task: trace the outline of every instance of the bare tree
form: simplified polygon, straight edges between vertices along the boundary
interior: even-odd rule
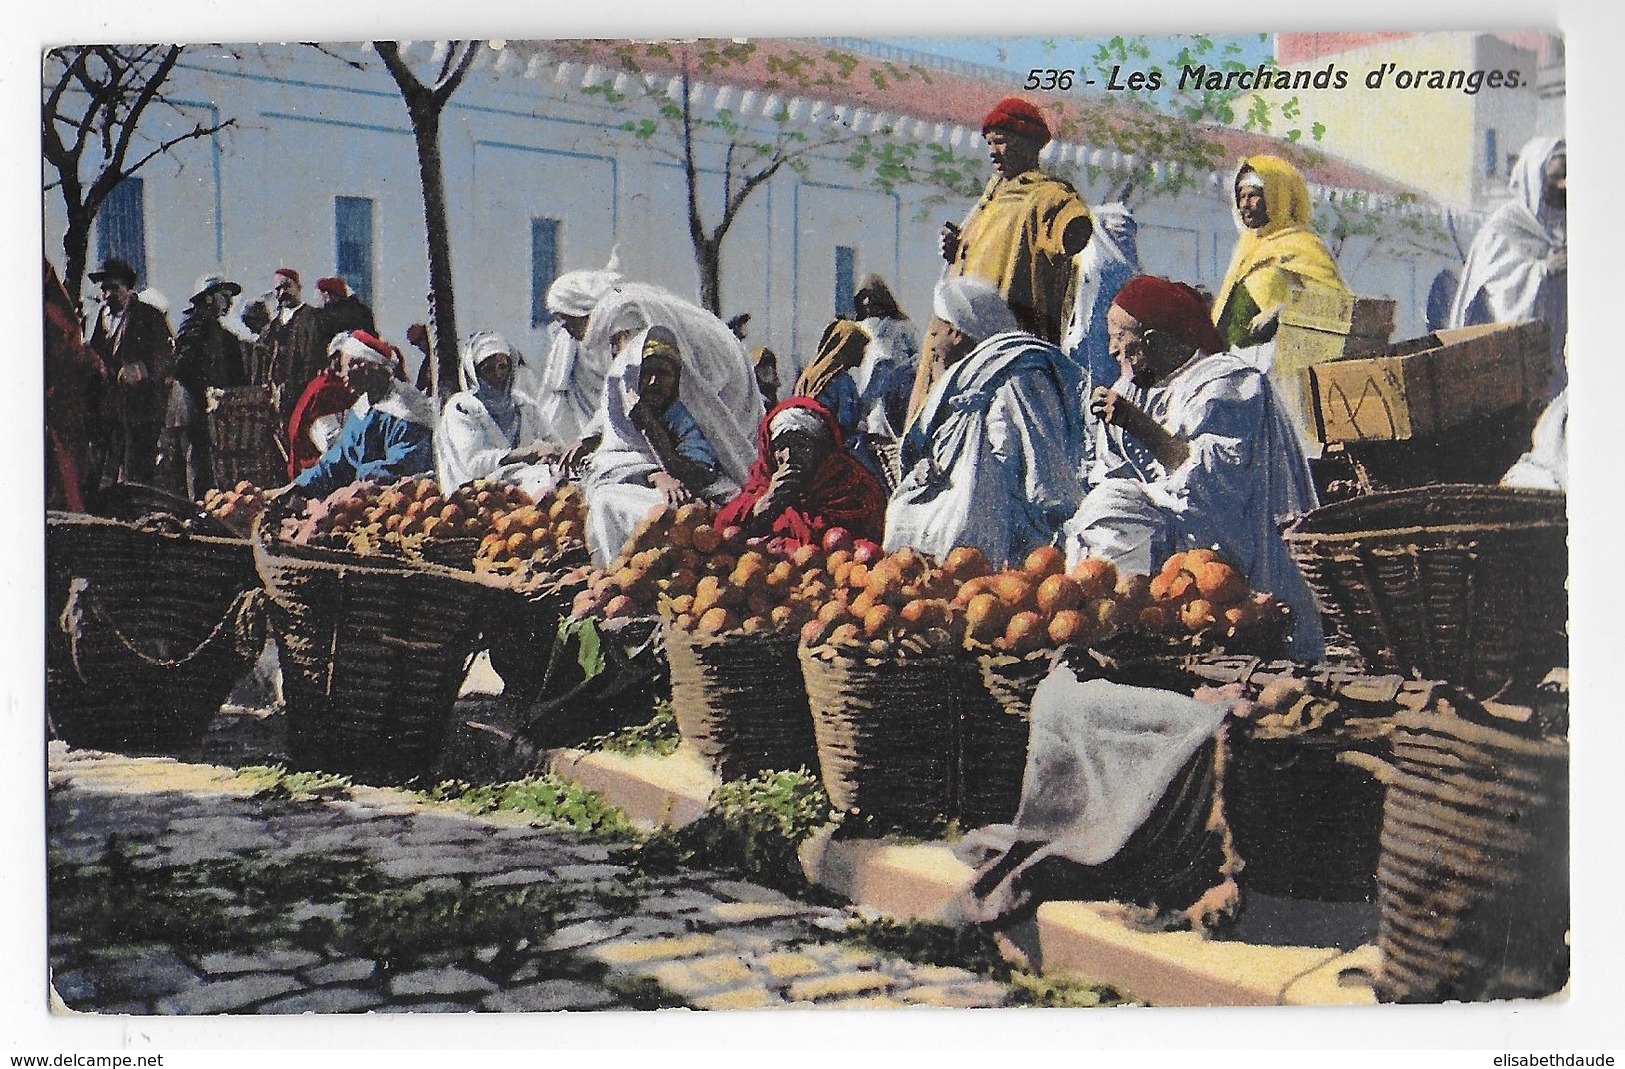
[[[463,41],[445,42],[437,50],[438,68],[431,82],[421,81],[402,57],[398,42],[377,41],[372,44],[400,90],[408,112],[415,139],[423,197],[429,261],[430,298],[434,317],[434,349],[437,355],[433,373],[434,392],[442,405],[452,393],[442,385],[458,382],[458,345],[451,249],[447,223],[446,197],[440,141],[441,116],[474,62],[481,43]]]
[[[747,41],[701,40],[681,43],[619,42],[607,48],[611,58],[653,106],[656,117],[627,120],[621,127],[656,152],[681,165],[685,177],[688,228],[699,278],[700,304],[720,316],[723,300],[721,281],[724,241],[753,194],[784,169],[803,174],[811,156],[825,151],[852,155],[857,167],[883,163],[868,139],[841,124],[819,129],[799,123],[786,105],[754,122],[724,107],[703,115],[694,106],[693,75],[725,77],[757,58],[758,45]],[[784,54],[765,58],[770,93],[804,92],[813,99],[834,93],[859,62],[839,50],[809,51],[794,49]],[[707,217],[701,176],[707,166],[721,166],[721,211]],[[621,104],[629,95],[606,83],[586,88],[585,92]],[[587,61],[602,57],[605,45],[575,45]],[[888,66],[893,78],[928,77],[924,71]],[[662,78],[645,77],[645,71],[666,70]],[[560,41],[555,50],[567,51],[572,45]]]
[[[192,128],[163,139],[140,141],[141,127],[155,107],[189,119],[187,108],[166,95],[165,87],[186,46],[95,45],[66,47],[50,51],[45,57],[42,117],[43,158],[55,175],[43,188],[61,190],[66,216],[63,280],[76,307],[80,299],[92,223],[113,190],[147,164],[185,142],[207,138],[234,124],[233,118],[209,125],[194,120]]]

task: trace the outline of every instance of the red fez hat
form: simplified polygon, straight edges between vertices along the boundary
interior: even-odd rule
[[[395,356],[392,347],[376,336],[363,330],[357,330],[350,333],[353,338],[382,355],[388,361],[392,362]]]
[[[340,277],[323,277],[316,282],[316,289],[320,292],[330,294],[337,297],[346,296],[347,290],[345,281]]]
[[[1148,328],[1162,330],[1194,348],[1210,353],[1223,352],[1227,346],[1212,322],[1207,304],[1199,293],[1188,285],[1153,276],[1140,275],[1133,278],[1120,289],[1113,302]]]
[[[288,267],[280,267],[273,273],[276,275],[286,276],[297,285],[301,283],[300,277],[298,273],[295,269]]]
[[[986,116],[982,129],[984,135],[991,130],[996,129],[1014,133],[1037,141],[1042,146],[1051,140],[1051,132],[1043,116],[1036,106],[1021,98],[1013,96],[1000,100]]]

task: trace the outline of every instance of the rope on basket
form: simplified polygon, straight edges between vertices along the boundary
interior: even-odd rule
[[[239,651],[243,650],[247,636],[257,628],[263,645],[264,619],[259,619],[264,593],[257,589],[240,592],[225,613],[201,642],[179,659],[154,658],[136,646],[93,598],[88,579],[78,577],[72,580],[66,605],[59,619],[59,627],[68,636],[73,664],[80,679],[88,684],[80,660],[80,645],[83,640],[84,615],[86,610],[97,619],[129,653],[148,666],[164,669],[180,668],[194,660],[230,626]]]

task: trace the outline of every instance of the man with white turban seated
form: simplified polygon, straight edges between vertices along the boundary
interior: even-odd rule
[[[902,478],[889,503],[884,544],[889,552],[907,545],[940,558],[956,546],[975,546],[995,565],[1022,560],[1035,547],[1057,544],[1063,523],[1075,511],[1083,493],[1078,476],[1082,432],[1076,369],[1057,347],[1019,329],[1007,302],[992,284],[970,275],[942,279],[935,292],[934,313],[948,328],[938,333],[943,370],[901,443]]]
[[[597,411],[608,366],[607,358],[599,362],[582,359],[581,347],[593,310],[609,290],[622,281],[616,249],[603,270],[575,270],[560,275],[548,289],[545,300],[548,312],[554,317],[553,339],[544,363],[536,371],[522,370],[515,383],[537,401],[549,440],[565,446],[579,438]]]
[[[435,438],[436,471],[444,493],[480,478],[496,478],[521,484],[529,480],[539,461],[558,454],[559,449],[548,441],[538,404],[513,386],[518,371],[524,364],[523,356],[499,333],[481,330],[470,337],[463,346],[459,371],[462,391],[451,398],[444,407]]]
[[[1086,556],[1106,556],[1126,572],[1150,574],[1173,552],[1210,546],[1243,571],[1254,589],[1271,592],[1291,608],[1296,626],[1288,648],[1294,659],[1317,661],[1325,650],[1320,618],[1312,597],[1281,536],[1279,524],[1316,507],[1316,495],[1297,435],[1262,370],[1228,351],[1199,294],[1188,286],[1152,276],[1137,276],[1121,289],[1106,314],[1111,352],[1130,369],[1134,386],[1146,392],[1143,406],[1104,386],[1093,391],[1090,408],[1112,436],[1128,435],[1144,445],[1154,460],[1140,468],[1124,449],[1111,450],[1119,466],[1093,488],[1067,526],[1069,565]]]
[[[387,480],[430,472],[434,467],[433,435],[436,413],[433,402],[394,375],[394,354],[385,341],[360,330],[347,335],[340,344],[343,382],[358,398],[349,410],[338,439],[320,458],[293,481],[292,487],[307,496],[324,496],[341,486],[357,480]]]

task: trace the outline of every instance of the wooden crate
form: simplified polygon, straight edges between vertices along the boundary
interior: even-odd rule
[[[1294,292],[1281,307],[1271,374],[1272,387],[1307,439],[1315,436],[1312,389],[1307,370],[1311,366],[1346,357],[1379,354],[1387,348],[1394,324],[1395,301],[1357,296],[1319,289],[1301,289]]]
[[[1550,365],[1546,324],[1537,321],[1436,331],[1418,352],[1403,352],[1409,345],[1401,342],[1395,355],[1347,357],[1307,367],[1316,436],[1323,443],[1390,441],[1431,438],[1476,418],[1545,400],[1549,391]]]

